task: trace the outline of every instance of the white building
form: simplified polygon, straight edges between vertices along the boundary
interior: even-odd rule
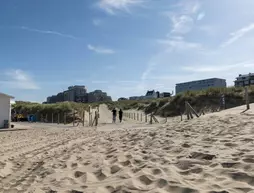
[[[226,81],[225,79],[215,78],[210,78],[212,79],[207,79],[194,81],[182,83],[176,84],[176,94],[183,92],[189,91],[193,91],[202,90],[210,88],[225,88],[226,86]]]
[[[145,99],[152,99],[159,98],[159,92],[155,92],[155,90],[150,90],[152,91],[147,91],[146,96],[145,94]]]
[[[0,128],[4,128],[4,124],[6,119],[10,124],[11,120],[11,105],[10,100],[14,98],[14,97],[11,96],[3,93],[0,93]]]
[[[236,78],[235,82],[235,86],[237,87],[240,87],[254,85],[254,73],[251,73],[247,74],[243,74],[245,75],[239,74],[240,75]]]

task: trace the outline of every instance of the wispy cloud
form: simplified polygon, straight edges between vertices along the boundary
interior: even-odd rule
[[[196,15],[199,10],[200,10],[201,6],[199,2],[200,1],[186,1],[184,0],[174,6],[172,7],[175,7],[175,10],[170,12],[167,12],[166,15],[170,18],[172,25],[171,33],[178,34],[185,34],[191,31],[194,25],[194,21],[197,17]]]
[[[16,89],[33,90],[39,89],[39,87],[33,79],[29,74],[19,69],[15,69],[17,70],[10,70],[6,71],[3,75],[4,76],[4,80],[0,81],[0,82],[5,83],[7,87],[15,88]]]
[[[254,30],[254,23],[253,23],[249,24],[249,25],[242,28],[230,34],[230,38],[226,41],[222,43],[221,47],[224,47],[229,45],[235,42],[239,39],[241,38],[249,32],[253,30]]]
[[[75,36],[59,32],[56,31],[46,30],[37,29],[24,26],[17,26],[13,28],[29,31],[32,32],[34,32],[43,34],[54,35],[59,36],[65,38],[73,39],[75,40],[82,39]]]
[[[104,54],[113,54],[116,52],[114,50],[101,47],[97,47],[89,44],[87,47],[88,49],[97,53]]]
[[[201,44],[192,42],[188,42],[186,41],[182,38],[178,36],[177,37],[173,37],[169,39],[157,40],[158,43],[161,44],[168,46],[168,51],[175,51],[191,49],[195,49],[202,48]]]
[[[202,20],[205,16],[205,12],[202,12],[198,14],[197,19],[198,21]]]
[[[98,26],[100,26],[102,22],[102,20],[100,19],[93,19],[92,23],[93,21],[93,25]]]
[[[98,6],[99,4],[99,7],[106,11],[108,13],[113,15],[114,13],[115,15],[115,11],[121,11],[130,12],[129,8],[132,6],[135,6],[140,4],[144,2],[143,0],[100,0]]]
[[[95,84],[108,84],[109,82],[110,81],[100,80],[93,80],[92,83]]]
[[[192,27],[194,23],[194,21],[190,16],[182,15],[180,16],[173,16],[171,17],[172,25],[173,25],[172,28],[171,32],[174,33],[186,34],[187,33],[190,31],[191,31]]]
[[[181,68],[186,71],[202,73],[207,72],[223,72],[236,69],[237,68],[248,68],[246,67],[253,68],[254,66],[254,61],[244,61],[239,63],[228,65],[217,65],[209,66],[211,65],[206,66],[202,65],[203,66],[185,66]]]

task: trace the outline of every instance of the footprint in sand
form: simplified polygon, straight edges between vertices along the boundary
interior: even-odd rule
[[[216,158],[216,156],[212,154],[203,153],[199,152],[192,152],[190,156],[188,157],[190,158],[195,159],[199,159],[203,160],[202,159],[206,160],[210,160],[209,161],[215,158]]]
[[[110,169],[111,174],[114,174],[121,170],[121,169],[122,168],[117,165],[113,165]]]

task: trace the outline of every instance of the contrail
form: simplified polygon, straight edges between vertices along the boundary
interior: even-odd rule
[[[24,26],[19,26],[21,27],[15,27],[13,28],[24,30],[38,33],[45,34],[55,35],[66,38],[77,40],[82,39],[77,37],[76,37],[72,35],[61,33],[56,31],[46,30],[41,30],[28,27]]]

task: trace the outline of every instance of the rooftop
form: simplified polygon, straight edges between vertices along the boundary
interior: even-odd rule
[[[0,96],[5,97],[7,97],[11,99],[14,99],[14,97],[10,95],[6,94],[0,92]]]
[[[254,76],[254,73],[251,73],[247,74],[243,74],[245,75],[239,74],[240,75],[236,78],[242,77],[245,77]]]
[[[227,81],[225,79],[217,78],[208,78],[210,79],[205,79],[192,81],[179,83],[175,84],[178,85],[189,83],[193,83],[201,81],[214,80],[222,80]]]

